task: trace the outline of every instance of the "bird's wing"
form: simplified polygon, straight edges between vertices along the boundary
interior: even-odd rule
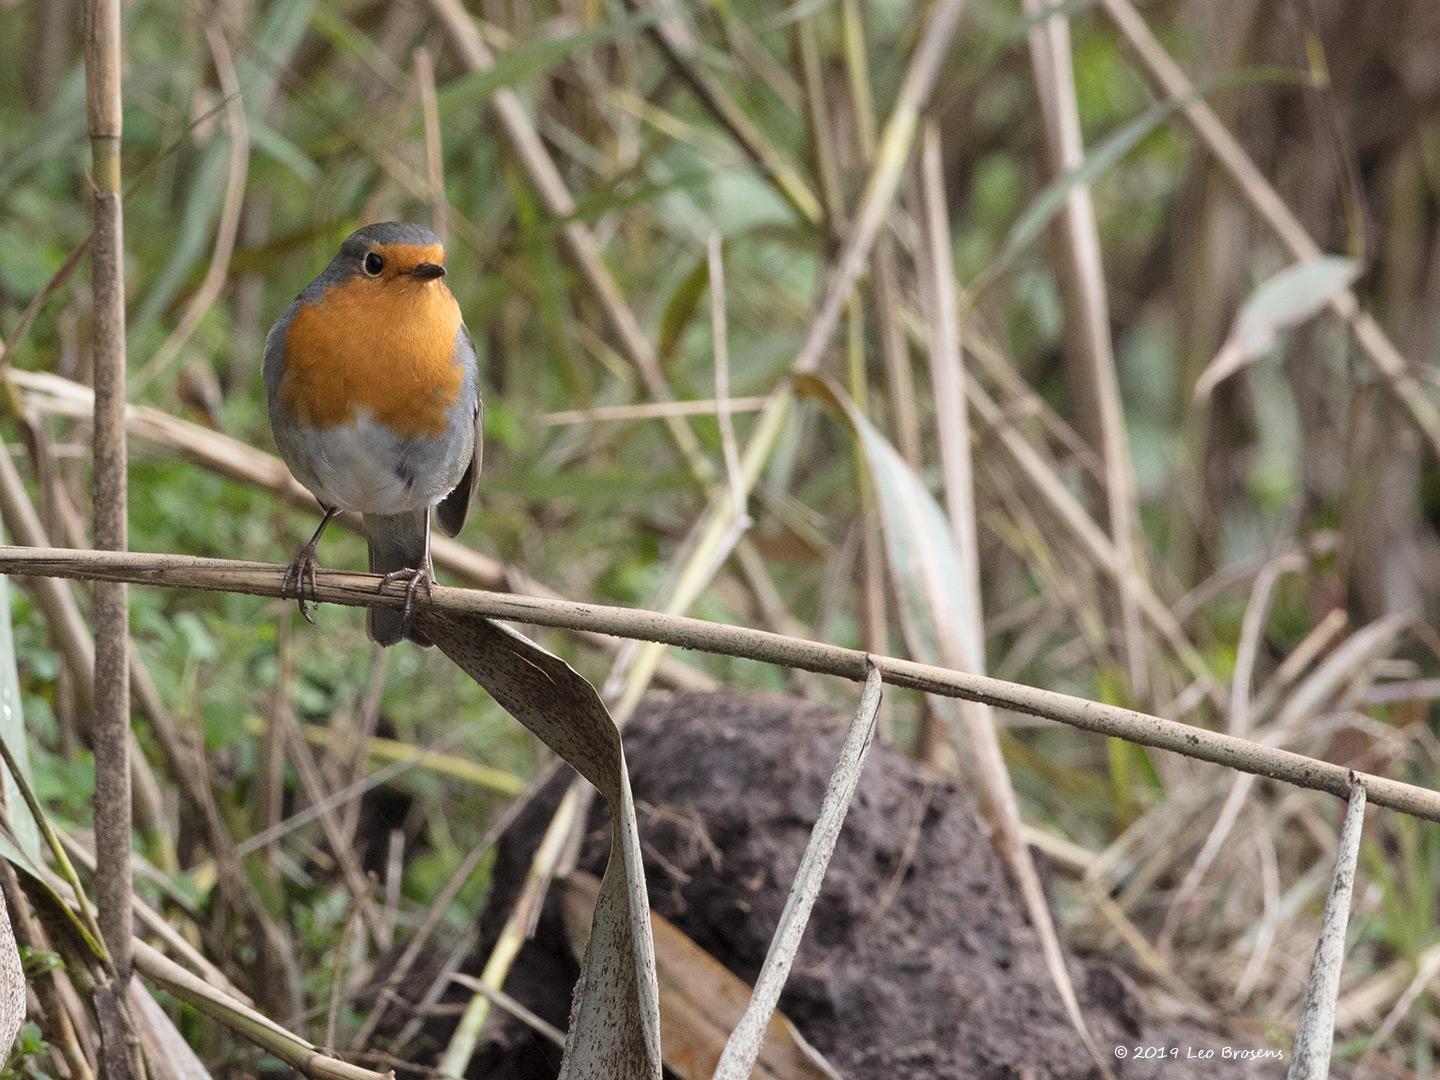
[[[475,401],[473,413],[474,434],[471,460],[457,487],[446,496],[437,507],[436,518],[442,530],[449,536],[456,536],[463,526],[467,517],[470,503],[481,471],[483,456],[483,400],[479,388],[478,363],[474,347],[468,330],[462,322],[456,347],[468,349],[471,364],[477,367],[475,374]]]

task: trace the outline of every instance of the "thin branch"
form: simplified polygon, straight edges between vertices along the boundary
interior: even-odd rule
[[[1440,793],[1386,777],[1354,773],[1348,768],[1261,743],[1062,693],[892,657],[873,657],[885,683],[932,694],[972,700],[1315,790],[1348,798],[1352,774],[1363,782],[1371,802],[1414,816],[1440,822]],[[642,610],[435,585],[421,609],[477,613],[495,619],[630,638],[862,681],[866,678],[865,652],[754,629]],[[181,556],[0,546],[0,572],[18,576],[51,576],[279,597],[285,568],[274,564]],[[404,584],[385,584],[377,575],[321,571],[316,581],[318,600],[358,607],[405,605]]]
[[[88,0],[84,27],[87,113],[92,155],[92,208],[94,227],[92,252],[94,411],[94,541],[97,548],[123,550],[127,545],[127,463],[125,409],[126,378],[123,214],[121,200],[121,21],[119,0]],[[131,785],[129,767],[129,651],[127,593],[123,585],[113,584],[95,589],[94,747],[96,783],[93,802],[98,859],[97,896],[100,923],[121,989],[129,975],[133,924],[131,905]]]
[[[145,978],[293,1067],[304,1075],[322,1080],[394,1080],[394,1072],[382,1073],[356,1066],[325,1054],[312,1044],[288,1031],[250,1007],[222,992],[138,939],[134,944],[135,965]]]

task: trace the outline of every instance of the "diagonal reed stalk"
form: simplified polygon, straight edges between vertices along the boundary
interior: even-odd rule
[[[955,599],[960,627],[936,627],[944,664],[984,672],[984,622],[969,423],[964,390],[965,377],[956,283],[953,275],[950,227],[944,192],[940,132],[932,121],[924,129],[918,172],[922,238],[919,247],[922,272],[927,278],[926,300],[929,308],[930,360],[946,514],[964,576],[964,595]],[[1040,876],[1023,835],[1019,802],[1006,766],[992,710],[986,703],[953,702],[947,714],[956,743],[964,735],[969,743],[997,850],[1004,860],[1036,932],[1052,980],[1071,1023],[1102,1077],[1112,1074],[1085,1021]],[[936,604],[937,622],[943,608]]]
[[[1193,83],[1170,55],[1129,0],[1102,0],[1101,6],[1120,31],[1139,60],[1146,75],[1159,92],[1172,101],[1183,102],[1181,112],[1205,146],[1227,172],[1246,201],[1271,228],[1296,261],[1307,261],[1322,254],[1321,248],[1218,116],[1196,91]],[[1385,385],[1430,444],[1432,451],[1440,458],[1440,408],[1430,399],[1397,347],[1370,314],[1361,308],[1353,291],[1345,291],[1329,305],[1350,326],[1357,341],[1383,379]]]

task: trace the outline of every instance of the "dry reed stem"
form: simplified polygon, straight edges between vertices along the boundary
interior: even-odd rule
[[[950,228],[945,198],[940,134],[933,122],[927,122],[923,133],[918,173],[924,271],[928,277],[926,297],[930,306],[930,362],[946,513],[964,576],[964,596],[956,598],[964,628],[958,635],[942,631],[939,636],[946,664],[984,672],[984,625],[969,423],[965,400],[962,337],[952,261]],[[1041,880],[1023,835],[1019,803],[1009,776],[990,707],[976,703],[957,703],[953,716],[968,734],[994,833],[993,840],[1015,882],[1037,934],[1049,972],[1070,1021],[1101,1075],[1110,1076],[1110,1070],[1085,1022]],[[957,651],[954,644],[972,643]]]
[[[1056,254],[1066,317],[1073,329],[1071,375],[1087,440],[1100,456],[1103,466],[1104,522],[1122,564],[1134,569],[1115,579],[1124,656],[1132,694],[1143,702],[1148,696],[1148,674],[1134,579],[1140,574],[1135,541],[1139,533],[1135,486],[1110,332],[1110,320],[1099,235],[1089,186],[1076,182],[1067,189],[1064,207],[1056,222],[1062,241]],[[1028,37],[1053,172],[1058,176],[1082,167],[1085,156],[1074,77],[1068,20],[1060,13],[1032,24]],[[1047,0],[1022,0],[1025,15],[1033,20],[1044,12]]]
[[[121,200],[121,33],[120,0],[87,0],[84,33],[87,115],[92,154],[92,208],[94,227],[92,250],[94,413],[94,541],[97,548],[121,551],[127,546],[127,461],[125,415],[126,368],[123,215]],[[103,935],[122,991],[129,974],[133,923],[130,868],[132,795],[129,762],[129,669],[128,606],[125,585],[112,582],[95,588],[94,746],[96,783],[93,804],[100,870],[97,876],[97,898]]]
[[[893,657],[873,657],[886,683],[927,693],[980,702],[1303,787],[1347,798],[1353,770],[1269,745],[1066,694]],[[532,625],[593,632],[768,663],[862,682],[865,677],[865,652],[758,630],[644,610],[437,586],[421,609],[466,612]],[[0,547],[0,571],[15,576],[49,576],[239,593],[278,599],[285,567],[272,564],[155,554]],[[384,584],[377,575],[321,571],[316,581],[320,601],[360,607],[404,605],[404,585]],[[1440,792],[1373,774],[1358,774],[1371,802],[1420,818],[1440,822]]]
[[[661,419],[671,415],[694,416],[719,416],[721,403],[713,399],[625,404],[559,411],[541,414],[537,419],[539,423],[547,425],[568,425],[603,422]],[[733,413],[758,411],[765,403],[766,397],[731,397],[725,404],[726,411]]]
[[[432,54],[428,48],[420,45],[412,53],[417,91],[420,101],[423,121],[426,176],[431,192],[433,230],[443,243],[447,243],[449,206],[444,183],[444,165],[439,111]]]
[[[306,1076],[319,1080],[394,1080],[394,1072],[381,1073],[357,1066],[325,1054],[309,1042],[293,1034],[252,1008],[219,990],[143,942],[134,941],[135,966],[146,979],[285,1062]]]

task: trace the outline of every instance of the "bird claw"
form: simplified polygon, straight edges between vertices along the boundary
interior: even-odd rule
[[[280,594],[282,599],[296,598],[300,613],[305,620],[313,625],[315,621],[309,610],[309,602],[319,604],[317,573],[318,562],[315,549],[308,545],[300,550],[287,568],[282,580]],[[307,602],[307,588],[309,597]]]
[[[402,581],[406,582],[404,607],[402,613],[402,627],[405,634],[409,633],[415,613],[415,599],[419,590],[423,588],[428,599],[431,586],[435,580],[433,567],[427,560],[418,567],[400,569],[383,574],[380,592],[387,585]]]

